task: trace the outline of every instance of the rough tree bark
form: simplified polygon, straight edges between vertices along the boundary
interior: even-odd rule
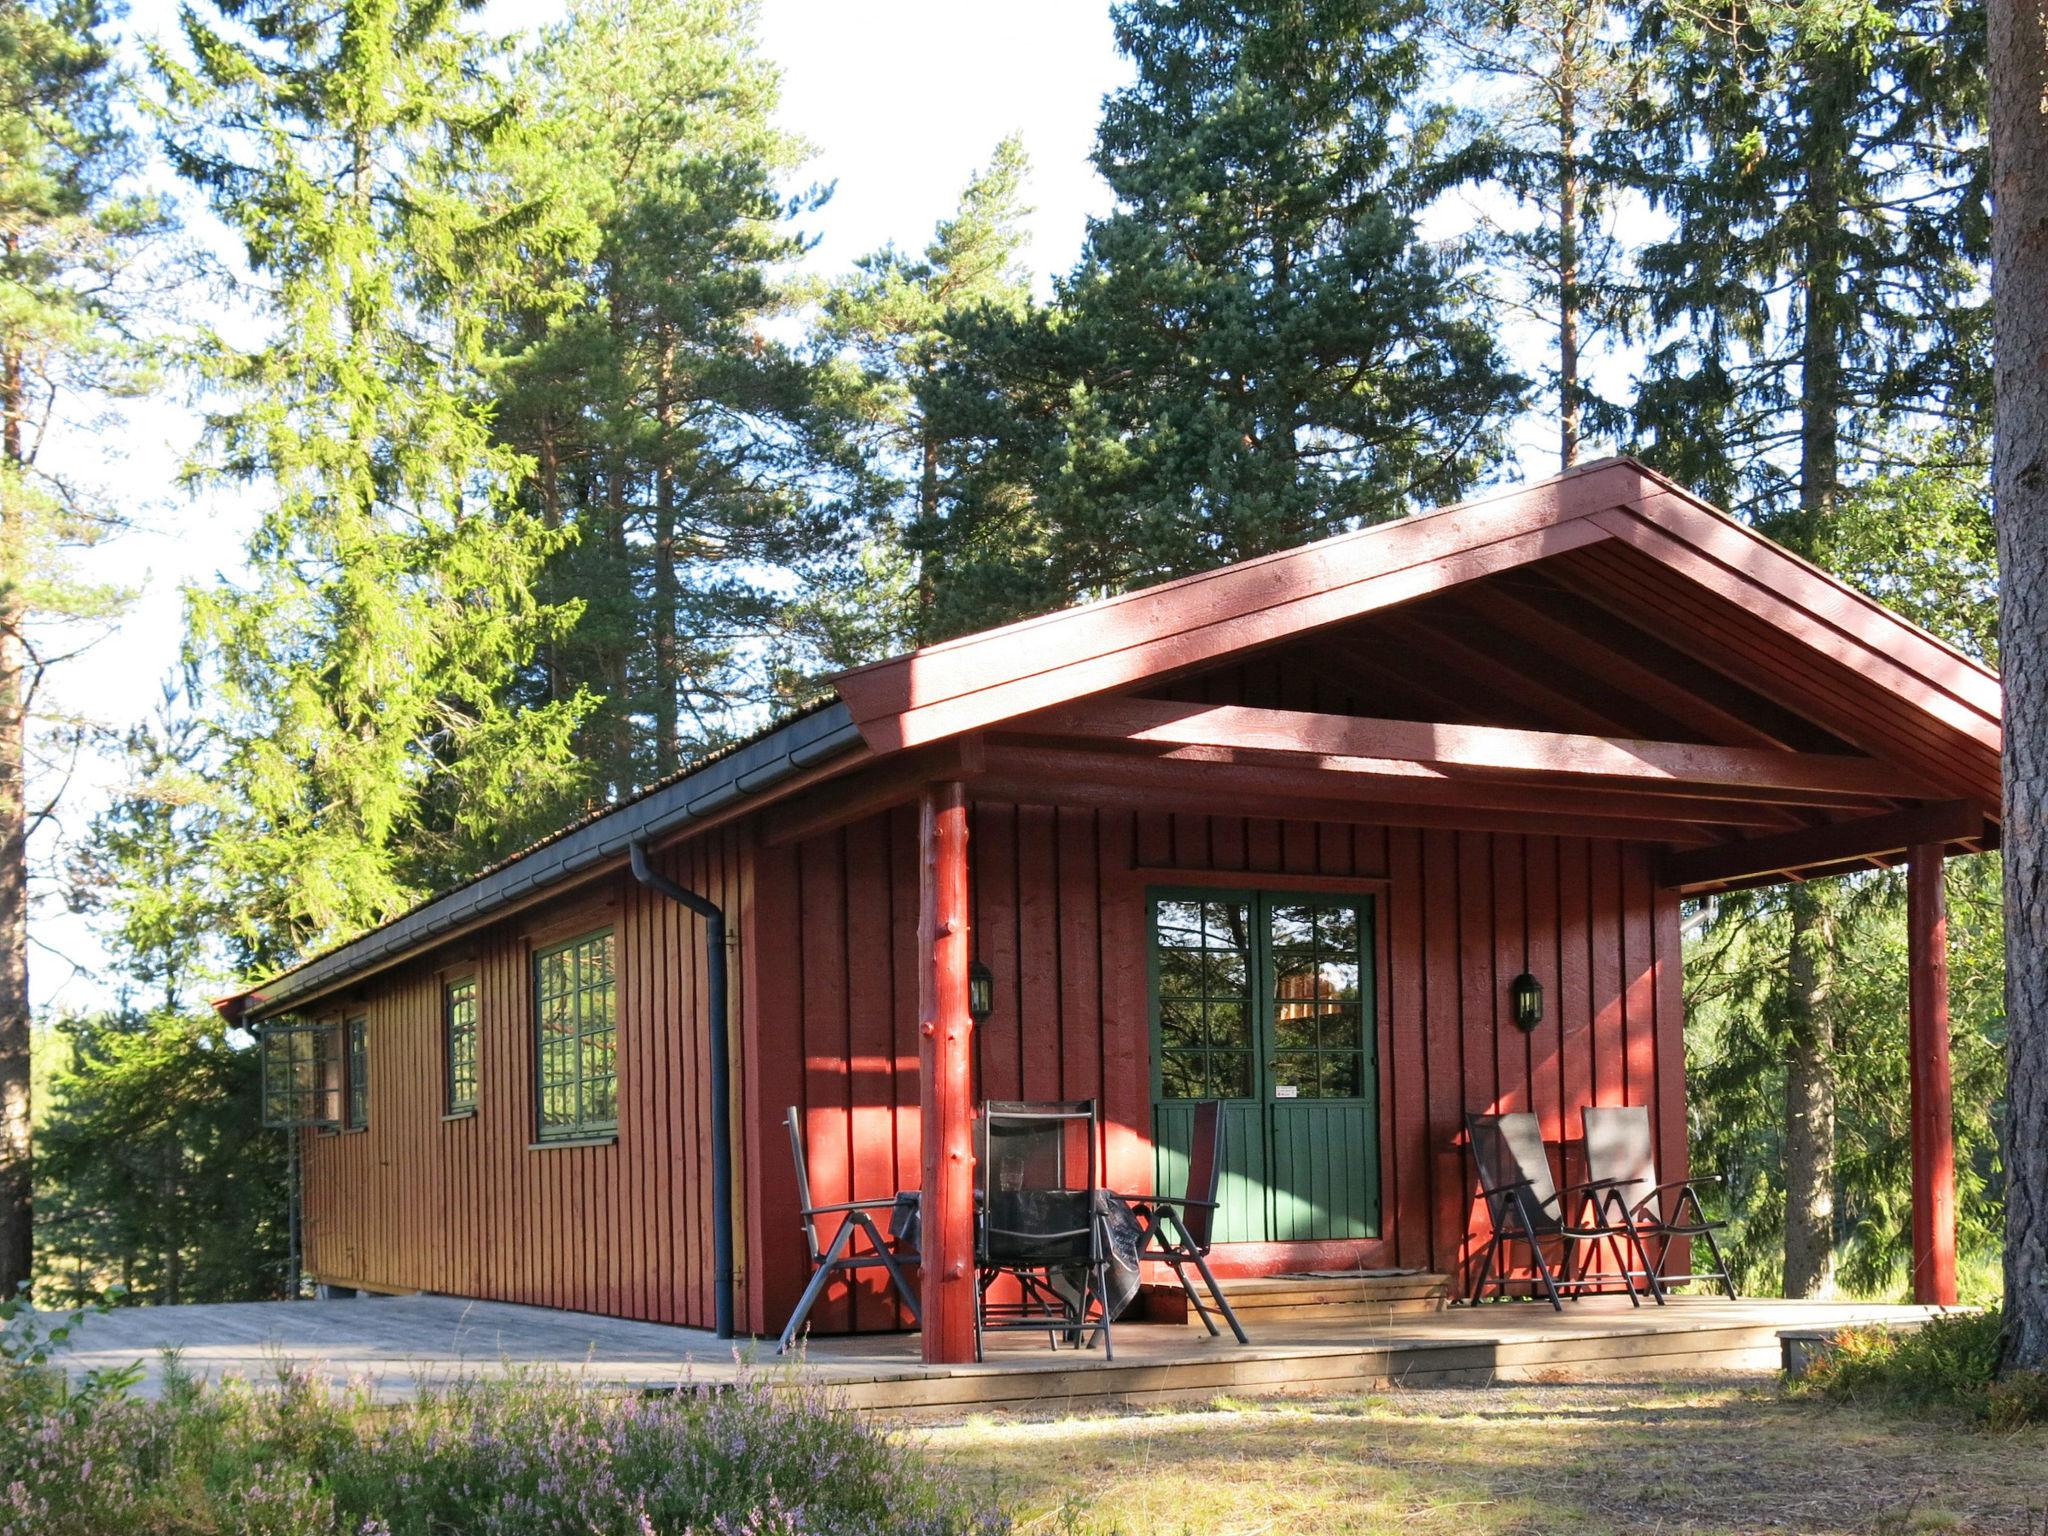
[[[1578,108],[1577,12],[1568,9],[1561,21],[1557,86],[1558,132],[1558,290],[1560,463],[1563,470],[1572,468],[1579,455],[1582,416],[1579,380],[1579,234],[1584,212],[1576,139]]]
[[[1994,495],[2001,573],[2001,657],[2004,680],[2004,852],[2008,1081],[2006,1133],[2005,1367],[2048,1368],[2048,849],[2043,848],[2041,814],[2048,791],[2048,31],[2039,5],[2028,0],[1990,0],[1989,42],[1994,205],[1993,260],[1996,366]]]
[[[1786,1184],[1784,1294],[1795,1299],[1825,1294],[1832,1287],[1834,1260],[1835,1089],[1832,1027],[1826,1001],[1825,970],[1826,926],[1818,899],[1809,888],[1795,885],[1790,894],[1792,925],[1786,978],[1785,1015],[1789,1038],[1785,1123]]]
[[[0,450],[6,457],[9,484],[0,500],[0,1297],[9,1296],[32,1275],[32,1199],[28,934],[27,827],[25,729],[30,658],[24,634],[22,508],[16,504],[23,467],[24,362],[19,352],[10,348],[0,359]],[[11,253],[19,237],[9,234],[6,241]]]

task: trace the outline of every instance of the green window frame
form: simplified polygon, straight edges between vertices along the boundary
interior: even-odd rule
[[[536,1135],[540,1141],[584,1139],[615,1134],[618,1123],[615,933],[608,928],[536,951],[533,958],[535,1022]]]
[[[444,988],[444,1063],[446,1078],[446,1111],[451,1114],[474,1112],[478,1101],[478,1012],[477,983],[473,976],[447,982]]]
[[[359,1015],[347,1019],[345,1024],[346,1048],[346,1128],[352,1130],[366,1129],[369,1122],[369,1073],[366,1016]]]

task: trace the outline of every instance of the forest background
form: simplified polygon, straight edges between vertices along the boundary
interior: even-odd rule
[[[857,8],[874,32],[958,84],[1038,65],[1070,131],[1093,167],[1034,167],[1026,136],[992,134],[942,216],[827,261],[816,243],[857,183],[907,174],[880,156],[823,185],[760,13],[732,0],[579,0],[537,22],[444,0],[198,0],[180,13],[113,17],[92,0],[0,0],[0,952],[0,1283],[165,1302],[272,1296],[286,1286],[282,1140],[257,1126],[254,1054],[205,998],[370,927],[586,809],[634,793],[810,696],[831,670],[941,637],[1403,515],[1601,453],[1631,452],[1995,665],[1983,12],[1973,4],[1523,0],[1133,0],[1108,12],[1055,6],[1021,43],[923,11]],[[1777,1294],[1898,1290],[1908,1223],[1902,882],[1882,873],[1721,900],[1687,912],[1694,1157],[1724,1173],[1745,1285]],[[1950,866],[1960,1226],[1977,1296],[1997,1287],[2003,1022],[1996,855]],[[147,521],[195,550],[174,630],[146,623],[120,550]],[[140,421],[189,420],[171,485],[139,498],[124,453]],[[142,719],[97,713],[89,679],[109,654],[162,686]],[[847,103],[906,88],[902,75],[833,82]]]

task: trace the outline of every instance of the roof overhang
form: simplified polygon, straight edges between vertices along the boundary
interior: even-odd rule
[[[790,721],[626,804],[594,816],[475,879],[250,990],[215,1001],[213,1007],[232,1022],[301,1006],[577,881],[623,867],[633,842],[656,843],[696,831],[814,780],[808,771],[849,765],[866,753],[846,705],[836,702]]]

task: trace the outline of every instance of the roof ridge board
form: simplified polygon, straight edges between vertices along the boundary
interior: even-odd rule
[[[833,683],[891,667],[915,657],[948,652],[1085,614],[1097,613],[1172,591],[1186,589],[1273,563],[1413,526],[1456,513],[1471,511],[1497,501],[1528,495],[1577,478],[1628,467],[1641,472],[1645,467],[1629,456],[1613,456],[1577,465],[1542,479],[1495,487],[1473,497],[1384,520],[1301,544],[1020,619],[990,629],[978,630],[834,673]]]
[[[1874,656],[1882,666],[1899,671],[1950,700],[1982,722],[2001,727],[2001,713],[1987,699],[1975,696],[1900,656],[1887,642],[1891,637],[1859,632],[1859,627],[1816,606],[1813,594],[1784,590],[1763,575],[1737,563],[1680,527],[1630,508],[1618,508],[1598,515],[1633,517],[1729,575]],[[1794,562],[1804,580],[1817,583],[1828,598],[1848,601],[1857,616],[1937,646],[1942,660],[1962,664],[1966,680],[2003,702],[1999,676],[1944,645],[1853,587],[1798,558],[1756,531],[1726,516],[1716,519],[1716,525],[1743,537],[1748,547],[1770,559]],[[1644,550],[1653,560],[1661,557]]]
[[[1558,476],[1518,490],[1514,498],[1531,503],[1509,527],[1475,529],[1468,541],[1446,548],[1429,546],[1427,525],[1440,518],[1477,511],[1487,503],[1466,504],[1392,522],[1203,574],[1206,579],[1232,579],[1235,585],[1247,586],[1280,562],[1323,564],[1349,557],[1353,541],[1367,535],[1401,536],[1424,547],[1403,553],[1395,562],[1347,569],[1311,588],[1252,595],[1232,611],[1194,622],[1172,623],[1163,616],[1151,628],[1084,655],[1040,660],[1032,669],[956,687],[967,679],[942,677],[932,693],[907,704],[865,709],[858,696],[871,678],[842,674],[838,681],[864,728],[871,722],[914,713],[1056,673],[1303,604],[1327,600],[1332,594],[1509,543],[1576,522],[1611,506],[1629,506],[1635,497],[1587,497],[1581,505],[1543,504],[1543,494],[1578,476]],[[876,666],[900,669],[916,663],[951,662],[957,674],[964,652],[1014,637],[1007,626],[951,641],[943,661],[930,650],[913,652]],[[1161,602],[1186,591],[1178,582],[1124,594],[1124,600]],[[1066,610],[1049,618],[1100,622],[1105,616],[1104,604]],[[1303,626],[1302,633],[1343,619],[1333,618]]]
[[[1995,669],[1853,585],[1705,499],[1659,471],[1630,459],[1643,474],[1699,511],[1765,545],[1806,572],[1846,592],[1860,604],[1874,610],[1995,683],[2000,677]]]

